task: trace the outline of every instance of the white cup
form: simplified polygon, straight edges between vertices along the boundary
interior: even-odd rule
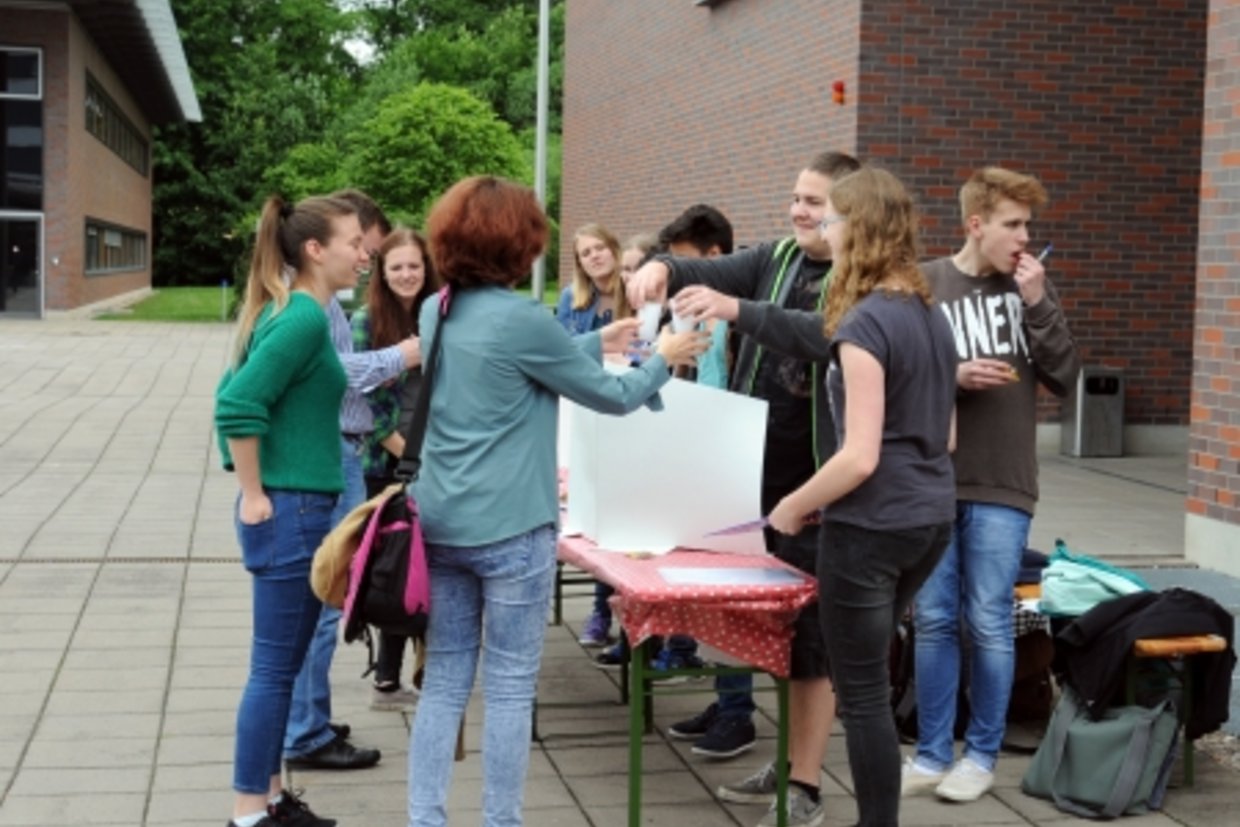
[[[644,342],[654,342],[658,333],[658,326],[662,311],[662,305],[658,302],[647,302],[640,307],[637,314],[639,319],[638,339]]]
[[[673,333],[681,333],[692,330],[696,327],[696,323],[690,317],[678,315],[674,310],[671,319],[671,328]]]

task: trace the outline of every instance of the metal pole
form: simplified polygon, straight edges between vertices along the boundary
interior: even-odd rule
[[[536,114],[536,134],[534,188],[538,199],[545,209],[546,202],[548,109],[549,103],[549,0],[539,0],[539,13]],[[534,262],[531,288],[534,299],[542,302],[545,286],[545,253]],[[555,255],[559,251],[548,251]]]

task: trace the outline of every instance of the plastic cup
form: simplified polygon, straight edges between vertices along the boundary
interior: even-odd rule
[[[681,333],[692,330],[696,327],[696,322],[687,316],[683,316],[675,312],[674,307],[671,319],[671,328],[673,333]]]
[[[639,326],[638,333],[639,340],[649,343],[655,341],[658,333],[658,326],[662,311],[662,305],[658,302],[647,302],[638,309]]]

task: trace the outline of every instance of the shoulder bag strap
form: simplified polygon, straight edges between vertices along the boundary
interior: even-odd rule
[[[439,291],[439,308],[438,321],[426,363],[416,403],[408,430],[404,433],[405,441],[404,450],[395,471],[395,477],[402,482],[409,483],[417,479],[421,468],[421,450],[426,430],[429,414],[430,396],[442,346],[443,328],[448,314],[451,297],[450,287],[446,286]]]

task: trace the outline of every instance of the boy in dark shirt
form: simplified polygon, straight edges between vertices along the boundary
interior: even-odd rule
[[[992,166],[975,172],[960,192],[966,242],[957,254],[921,265],[935,298],[954,330],[958,352],[957,445],[953,457],[957,495],[956,519],[949,547],[914,601],[915,659],[919,736],[915,758],[905,763],[902,794],[934,791],[941,798],[960,802],[977,800],[994,784],[994,768],[1003,734],[1015,663],[1011,604],[1014,585],[1037,498],[1036,415],[1038,384],[1063,397],[1080,371],[1078,354],[1055,291],[1039,259],[1028,251],[1031,212],[1045,203],[1047,194],[1035,177]],[[962,758],[954,760],[953,731],[960,670],[962,617],[970,638],[970,714]]]
[[[821,308],[830,266],[829,251],[819,231],[832,181],[859,168],[858,162],[844,153],[828,152],[817,156],[797,177],[789,213],[794,235],[781,241],[761,244],[727,256],[699,261],[660,255],[634,273],[629,282],[630,301],[638,304],[698,284],[697,295],[712,299],[745,299],[812,311]],[[732,390],[769,401],[761,506],[764,514],[813,475],[819,463],[834,451],[835,437],[829,416],[817,416],[827,406],[820,369],[814,363],[768,351],[748,336],[742,335],[730,384]],[[819,792],[820,770],[836,709],[816,606],[811,605],[798,617],[792,647],[790,710],[789,825],[819,824],[824,816]],[[743,753],[755,744],[750,676],[730,676],[716,679],[720,699],[697,717],[671,726],[671,736],[694,740],[694,753],[726,758]],[[767,550],[811,575],[815,573],[817,526],[790,537],[767,532]],[[734,802],[774,802],[775,774],[773,762],[742,782],[720,786],[719,797]],[[762,825],[777,823],[773,804]]]

